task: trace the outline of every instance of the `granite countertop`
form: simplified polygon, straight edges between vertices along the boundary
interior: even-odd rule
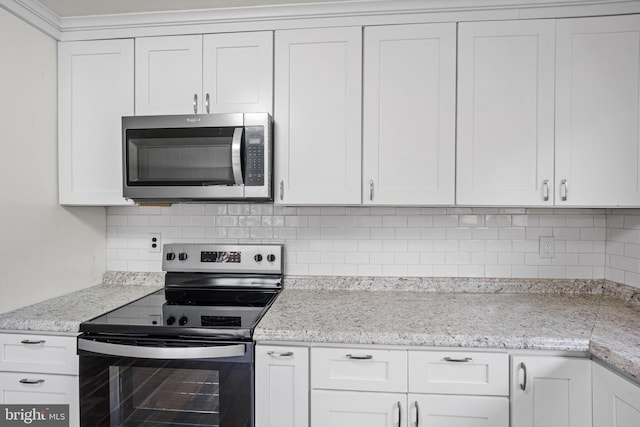
[[[640,306],[637,301],[640,290],[600,280],[587,281],[493,280],[448,280],[426,279],[419,283],[415,281],[356,280],[347,284],[327,277],[323,283],[300,278],[286,282],[284,290],[256,328],[254,336],[255,341],[269,341],[452,347],[504,349],[521,349],[586,351],[636,380],[640,380]]]
[[[80,323],[95,317],[160,289],[164,286],[164,273],[137,273],[107,272],[104,277],[102,284],[91,287],[59,297],[4,313],[0,313],[0,330],[7,330],[48,332],[55,333],[78,333]]]
[[[286,277],[284,290],[256,328],[254,335],[255,341],[363,344],[475,348],[480,349],[519,349],[585,351],[640,382],[640,290],[601,280],[584,281],[578,280],[350,278],[304,278]],[[163,288],[164,273],[133,273],[107,272],[102,284],[37,304],[0,314],[0,329],[8,331],[33,331],[55,333],[78,333],[80,323]]]

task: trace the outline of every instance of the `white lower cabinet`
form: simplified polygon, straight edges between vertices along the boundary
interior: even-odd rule
[[[267,346],[257,345],[255,355],[256,372],[255,377],[255,427],[307,427],[309,423],[309,349],[305,347],[283,346]]]
[[[409,394],[409,413],[408,420],[409,426],[428,427],[509,427],[509,401],[507,397],[467,396],[441,395]]]
[[[36,405],[49,404],[69,404],[69,427],[79,427],[79,409],[78,358],[76,354],[76,336],[37,335],[27,334],[1,333],[0,338],[0,404],[32,404]]]
[[[509,427],[509,374],[508,355],[504,353],[417,351],[411,350],[387,350],[360,348],[312,348],[311,353],[311,427],[371,426],[378,427],[476,427]]]
[[[578,358],[551,356],[512,356],[511,406],[511,427],[588,427],[592,426],[591,373],[591,360]]]
[[[640,385],[634,383],[613,372],[597,363],[592,363],[593,385],[593,427],[635,427],[640,426]]]
[[[352,427],[356,426],[379,427],[407,427],[406,406],[407,398],[406,394],[400,393],[382,393],[351,391],[319,390],[311,390],[311,426],[318,427]]]

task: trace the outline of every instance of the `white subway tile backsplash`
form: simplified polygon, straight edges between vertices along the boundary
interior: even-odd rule
[[[109,207],[107,219],[107,268],[114,270],[158,271],[161,267],[161,255],[147,250],[148,233],[161,233],[163,242],[280,242],[286,245],[286,273],[293,275],[439,276],[457,277],[604,278],[640,287],[640,210],[503,208],[333,207],[294,207],[242,203],[238,204],[176,204],[167,207],[151,206]],[[539,236],[553,236],[555,241],[555,258],[548,259],[539,257]]]

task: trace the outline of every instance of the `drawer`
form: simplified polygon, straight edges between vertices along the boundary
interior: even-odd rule
[[[506,353],[461,352],[455,351],[447,352],[433,351],[409,351],[408,359],[409,369],[409,392],[422,393],[503,396],[509,396],[509,359]]]
[[[311,387],[316,389],[407,392],[407,352],[402,350],[380,350],[357,348],[311,348]]]
[[[78,376],[45,374],[22,372],[0,372],[0,404],[34,405],[69,404],[69,427],[79,427],[79,400],[78,396],[79,384]]]
[[[78,357],[76,353],[76,337],[72,336],[39,335],[29,334],[6,334],[0,334],[0,371],[36,372],[58,374],[78,375]]]

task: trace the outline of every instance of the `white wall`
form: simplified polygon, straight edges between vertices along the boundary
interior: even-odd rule
[[[606,254],[607,258],[606,265],[605,277],[610,280],[640,288],[640,210],[622,209],[620,210],[614,210],[607,217],[607,233]]]
[[[105,268],[105,240],[106,208],[65,208],[58,205],[57,178],[57,45],[53,39],[0,8],[0,185],[2,189],[0,203],[0,312],[61,295],[100,282]]]
[[[606,209],[431,208],[305,207],[278,207],[262,204],[177,204],[170,207],[116,207],[108,209],[107,226],[107,266],[108,270],[161,271],[161,255],[148,250],[149,233],[160,232],[164,242],[284,242],[287,247],[286,274],[297,275],[471,277],[582,278],[603,279],[605,269]],[[539,257],[539,236],[555,236],[555,253],[553,260]]]

